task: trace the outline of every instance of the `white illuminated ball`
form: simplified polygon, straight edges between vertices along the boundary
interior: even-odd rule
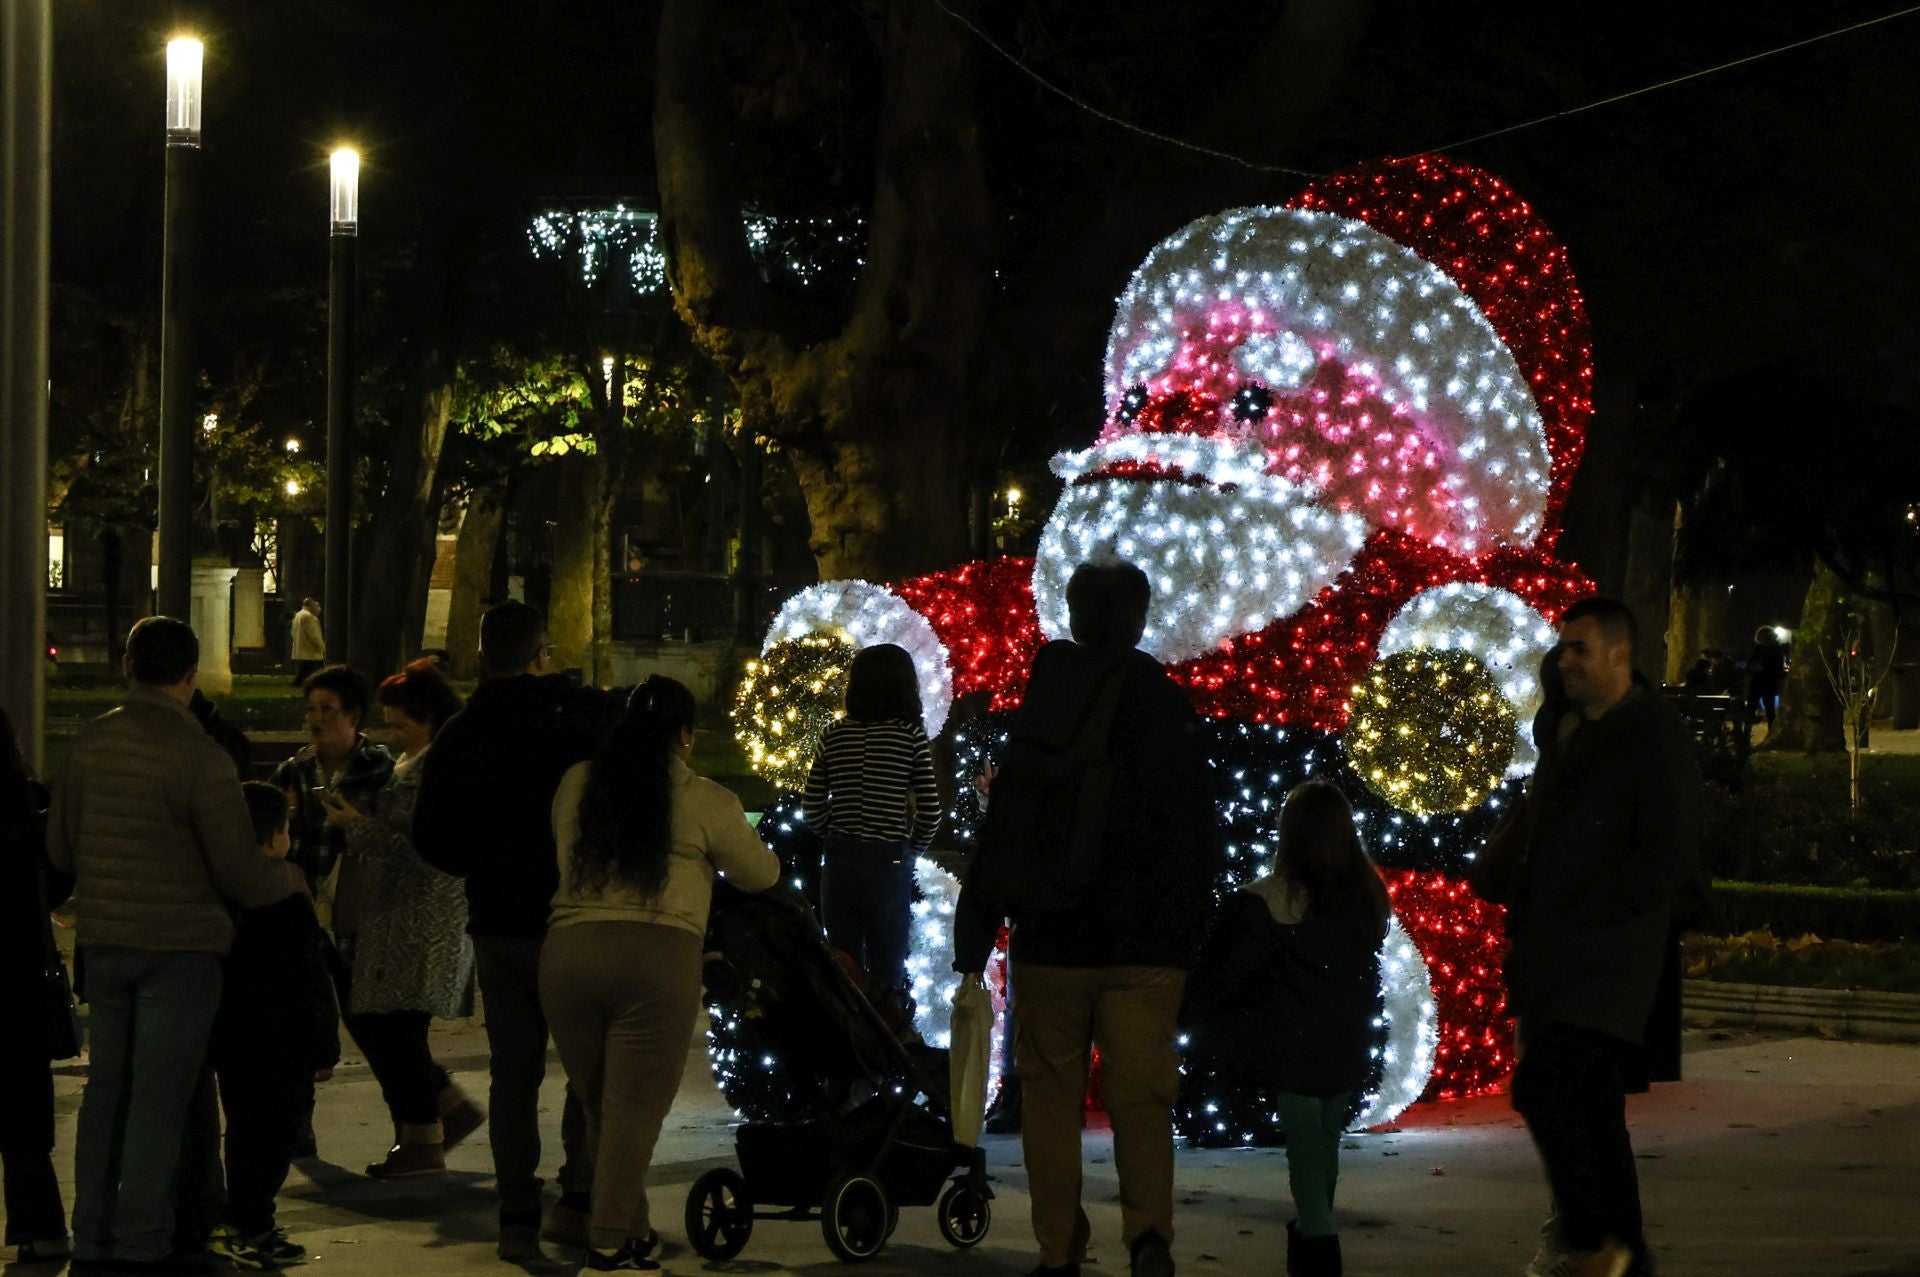
[[[911,654],[918,679],[925,732],[930,738],[938,736],[945,724],[952,700],[952,679],[948,654],[929,621],[899,596],[884,587],[858,580],[828,581],[797,592],[782,605],[763,640],[762,655],[778,643],[821,632],[845,639],[856,651],[886,643],[896,644]]]
[[[1377,658],[1420,649],[1458,649],[1471,653],[1486,666],[1514,711],[1517,725],[1514,753],[1506,773],[1511,778],[1532,772],[1539,756],[1532,735],[1532,722],[1544,699],[1537,675],[1541,660],[1558,639],[1555,626],[1517,594],[1497,587],[1474,583],[1450,583],[1415,594],[1390,620],[1377,647]]]

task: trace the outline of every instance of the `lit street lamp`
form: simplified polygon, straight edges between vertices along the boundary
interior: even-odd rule
[[[197,39],[182,36],[167,43],[165,182],[163,252],[158,520],[159,526],[158,612],[186,620],[190,616],[193,540],[191,523],[194,443],[192,336],[197,180],[201,141],[203,44]]]
[[[356,150],[342,146],[330,155],[330,294],[329,317],[325,571],[323,597],[327,661],[343,662],[347,659],[351,603],[352,426],[354,411],[354,306],[360,157]]]

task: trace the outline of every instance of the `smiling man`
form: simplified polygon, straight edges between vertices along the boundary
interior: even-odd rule
[[[1547,1169],[1566,1250],[1547,1270],[1573,1277],[1613,1277],[1649,1272],[1634,1159],[1626,1122],[1624,1067],[1642,1046],[1673,929],[1703,904],[1706,885],[1698,851],[1702,783],[1685,722],[1634,669],[1635,619],[1624,604],[1595,595],[1573,604],[1561,618],[1559,667],[1570,708],[1554,738],[1544,741],[1528,805],[1528,835],[1509,910],[1508,1002],[1518,1021],[1521,1057],[1511,1090]]]

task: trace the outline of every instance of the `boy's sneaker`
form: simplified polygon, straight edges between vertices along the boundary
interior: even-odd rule
[[[290,1241],[282,1229],[276,1227],[251,1236],[245,1236],[231,1229],[217,1230],[212,1240],[211,1249],[238,1267],[258,1270],[277,1269],[305,1263],[306,1253],[304,1247]]]
[[[659,1236],[656,1230],[645,1239],[629,1239],[616,1251],[608,1252],[593,1248],[587,1249],[585,1268],[592,1271],[659,1271],[661,1266],[653,1256],[660,1248]]]

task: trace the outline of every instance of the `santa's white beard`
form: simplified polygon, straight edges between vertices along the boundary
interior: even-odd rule
[[[1054,468],[1070,481],[1041,534],[1033,584],[1039,624],[1050,639],[1071,636],[1065,590],[1075,568],[1087,561],[1127,561],[1143,569],[1151,585],[1152,601],[1141,647],[1166,663],[1203,656],[1234,637],[1257,631],[1301,608],[1347,568],[1367,535],[1363,519],[1318,505],[1312,490],[1258,471],[1264,457],[1250,456],[1227,441],[1163,436],[1126,436],[1087,452],[1057,457]],[[1074,478],[1126,460],[1174,468],[1188,478],[1095,478],[1075,485]]]

